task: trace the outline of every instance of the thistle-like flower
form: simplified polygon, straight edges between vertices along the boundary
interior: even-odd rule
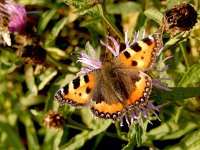
[[[56,112],[51,110],[51,111],[48,112],[45,116],[44,121],[44,125],[49,128],[52,128],[57,129],[63,127],[65,119],[64,118],[59,112]]]
[[[11,34],[24,28],[26,23],[26,11],[23,5],[13,2],[15,1],[9,0],[0,0],[0,34],[2,39],[0,41],[1,43],[6,44],[9,46],[11,46],[11,42],[10,35]]]
[[[149,117],[151,111],[155,116],[156,116],[158,120],[160,120],[156,112],[158,112],[158,106],[154,106],[148,99],[145,104],[138,104],[137,107],[130,107],[126,108],[125,112],[121,115],[121,118],[120,125],[123,126],[123,120],[126,120],[127,124],[129,125],[136,121],[141,125],[142,125],[142,116],[145,118],[151,123],[151,122],[148,117]],[[81,70],[78,74],[87,73],[93,70],[102,68],[102,63],[103,63],[98,57],[96,52],[93,47],[89,44],[88,43],[87,50],[94,56],[90,56],[84,52],[80,52],[79,55],[78,62],[80,62],[83,64],[83,68]],[[114,48],[107,43],[102,42],[104,41],[100,41],[102,45],[104,45],[116,58],[120,53],[120,46],[114,38],[110,36],[107,36],[109,40],[113,41]],[[158,88],[166,90],[170,90],[165,82],[160,82],[163,80],[172,80],[168,78],[159,78],[157,79],[152,79],[152,85]],[[126,30],[125,35],[125,41],[126,49],[131,48],[132,44],[133,45],[138,41],[139,37],[139,33],[138,31],[132,41],[128,40],[128,33]],[[160,70],[155,70],[156,66],[160,64],[161,62],[156,63],[154,62],[151,67],[149,67],[147,71],[155,71],[159,72],[166,71],[168,67],[169,66],[167,66]],[[161,47],[158,51],[156,55],[157,57],[161,54],[163,47]],[[145,36],[145,31],[142,36],[143,39]],[[168,59],[168,58],[161,61],[163,62]]]

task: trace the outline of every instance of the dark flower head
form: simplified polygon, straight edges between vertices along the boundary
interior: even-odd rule
[[[192,5],[187,3],[182,3],[182,4],[172,7],[174,8],[169,9],[164,12],[164,21],[163,19],[164,24],[163,25],[164,31],[167,30],[172,29],[176,29],[184,31],[188,31],[188,30],[192,29],[192,28],[197,22],[197,15],[198,15],[196,11]]]
[[[63,115],[57,112],[51,111],[49,111],[45,116],[44,121],[44,125],[49,128],[53,128],[57,129],[63,127],[64,123],[64,119],[65,120],[63,116],[61,116]]]
[[[151,113],[151,112],[160,120],[156,112],[159,112],[158,107],[154,106],[148,99],[147,102],[145,104],[137,105],[137,107],[133,107],[127,108],[125,112],[122,114],[121,121],[120,125],[123,126],[123,120],[126,120],[127,124],[129,125],[136,121],[141,125],[142,125],[142,117],[143,117],[149,121],[151,124],[151,122],[148,117]],[[96,52],[93,47],[89,44],[88,45],[87,50],[91,53],[89,54],[93,54],[93,56],[90,56],[84,52],[80,52],[78,62],[80,62],[83,64],[83,68],[81,70],[78,74],[88,73],[89,72],[95,69],[98,69],[102,67],[102,63],[98,57]],[[110,36],[107,36],[109,40],[110,39],[113,42],[114,48],[107,43],[105,43],[102,41],[100,41],[102,45],[106,46],[106,48],[110,50],[110,51],[114,56],[118,56],[120,52],[120,46],[114,38]],[[165,80],[169,80],[168,78],[164,78],[158,79],[160,78],[153,80],[152,78],[152,83],[155,87],[166,90],[170,90],[167,86],[167,84],[163,82],[160,81]],[[135,36],[134,35],[133,40],[128,40],[128,31],[125,31],[125,42],[126,48],[130,48],[134,43],[138,41],[140,33],[138,31]],[[153,64],[153,66],[147,70],[155,71],[160,72],[154,68],[162,62],[158,62],[158,63]],[[161,54],[163,47],[161,47],[161,48],[158,52],[157,56],[159,56]],[[161,71],[167,71],[165,70],[169,67],[165,66]],[[143,39],[145,36],[145,31],[142,36]],[[168,59],[168,58],[161,61],[163,62]]]
[[[37,64],[39,65],[44,64],[47,54],[47,53],[44,48],[39,45],[30,46],[28,45],[22,48],[18,49],[17,54],[18,57],[21,57],[26,58],[25,61],[26,62],[29,64]]]
[[[8,45],[10,46],[11,45],[10,34],[16,31],[18,31],[24,28],[26,24],[26,11],[24,7],[20,4],[13,2],[15,1],[9,0],[1,0],[0,3],[0,22],[1,24],[0,29],[0,33],[3,38],[4,42]]]

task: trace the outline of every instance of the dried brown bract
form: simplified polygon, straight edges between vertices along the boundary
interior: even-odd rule
[[[162,28],[164,32],[171,29],[186,31],[187,31],[193,28],[193,27],[197,22],[197,15],[198,15],[196,11],[192,5],[187,3],[182,3],[182,4],[172,7],[174,8],[168,9],[164,12],[164,16]]]

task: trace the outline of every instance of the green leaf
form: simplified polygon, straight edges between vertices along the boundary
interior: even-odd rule
[[[38,142],[36,130],[30,116],[29,112],[25,112],[27,113],[22,113],[20,116],[21,121],[24,123],[26,129],[26,133],[28,145],[29,150],[38,150],[40,149],[39,142]]]
[[[94,120],[94,125],[92,126],[95,128],[91,131],[83,131],[79,134],[78,134],[72,138],[69,142],[60,147],[60,150],[67,150],[74,149],[78,149],[83,146],[86,141],[90,139],[104,131],[108,128],[111,122],[110,121],[100,120]]]
[[[181,32],[179,33],[175,36],[165,43],[163,50],[165,50],[172,46],[174,46],[179,42],[184,39],[186,39],[191,35],[189,33]]]
[[[0,121],[0,129],[7,134],[7,140],[6,140],[8,144],[13,146],[8,148],[11,148],[9,149],[20,150],[25,150],[24,146],[22,145],[21,140],[18,134],[17,132],[16,134],[16,130],[13,130],[9,124],[5,123]]]
[[[141,12],[142,10],[141,4],[140,6],[138,3],[134,2],[122,2],[120,3],[114,4],[110,4],[106,5],[106,9],[109,14],[123,14],[123,13],[125,14],[135,12]]]
[[[194,131],[188,134],[177,144],[173,146],[166,148],[166,150],[184,150],[182,149],[189,150],[199,150],[200,148],[200,130],[196,130],[198,131]]]
[[[66,22],[67,22],[67,18],[69,17],[64,17],[58,22],[57,22],[49,34],[45,42],[45,47],[48,47],[54,45],[55,40],[59,33],[63,28],[64,27]]]
[[[87,0],[61,0],[68,5],[71,5],[76,7],[80,9],[81,8],[85,7],[85,6],[90,4],[91,3]]]
[[[135,124],[133,124],[129,127],[128,138],[128,144],[122,148],[124,149],[122,150],[129,150],[133,149],[133,147],[137,145],[136,136],[136,131]]]
[[[133,124],[129,127],[128,138],[128,144],[122,148],[124,149],[122,150],[132,150],[133,148],[133,147],[137,146],[141,146],[143,141],[143,138],[145,134],[146,129],[148,122],[146,121],[147,122],[142,122],[142,127],[138,122],[137,124]]]
[[[169,8],[167,9],[173,8],[173,7],[181,4],[182,3],[192,3],[195,1],[191,0],[177,0],[179,1],[175,0],[171,0],[167,2],[169,3],[166,4],[166,8]]]
[[[32,95],[36,96],[38,92],[37,85],[35,83],[34,71],[32,66],[28,65],[26,65],[25,68],[25,80],[28,88],[31,93],[31,95]]]
[[[148,139],[151,141],[154,140],[166,140],[179,138],[189,132],[193,130],[199,126],[195,123],[190,121],[191,116],[188,115],[188,113],[182,112],[182,114],[180,118],[179,119],[178,123],[175,123],[175,116],[172,116],[168,121],[164,122],[162,122],[162,124],[156,128],[153,129],[146,133],[146,137],[145,140]]]
[[[44,13],[43,14],[41,17],[39,21],[37,31],[38,29],[37,33],[40,35],[41,35],[49,22],[56,13],[58,8],[58,6],[56,6],[51,9],[52,10],[47,11]]]
[[[178,85],[179,87],[194,86],[199,86],[200,84],[200,63],[197,63],[195,64],[188,69],[188,70],[184,75]],[[200,96],[200,91],[199,94]]]
[[[51,0],[44,0],[46,1],[40,0],[30,0],[32,1],[28,0],[18,0],[17,2],[24,5],[45,5],[43,6],[48,5],[51,3]]]
[[[159,11],[157,10],[159,9],[151,8],[149,9],[147,9],[144,13],[147,17],[153,20],[159,24],[162,24],[163,14]]]
[[[183,101],[183,99],[185,99],[195,97],[200,95],[200,87],[180,87],[176,88],[171,88],[172,91],[157,90],[157,89],[153,91],[151,95],[152,99],[155,99],[153,100],[159,102],[174,101]]]
[[[97,3],[95,1],[85,0],[64,0],[62,1],[68,5],[71,5],[76,7],[77,9],[78,7],[78,12],[77,10],[76,14],[81,15],[87,14],[86,13],[91,15],[92,16],[99,16],[99,13],[97,7],[95,7]]]
[[[42,90],[53,78],[54,77],[57,75],[57,71],[54,70],[54,71],[49,72],[49,74],[45,76],[45,77],[42,81],[38,86],[38,90]],[[48,71],[48,70],[47,69],[47,71]]]
[[[142,31],[143,33],[144,29],[144,25],[145,23],[147,18],[144,14],[144,12],[140,12],[138,18],[137,19],[136,28],[135,26],[135,31],[143,30]]]
[[[44,138],[44,142],[42,146],[42,149],[47,150],[45,149],[50,150],[57,150],[59,149],[58,145],[59,146],[63,133],[63,130],[59,129],[55,130],[56,129],[52,129],[46,128],[46,133]]]

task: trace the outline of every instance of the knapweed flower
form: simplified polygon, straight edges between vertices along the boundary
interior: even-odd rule
[[[51,128],[57,129],[63,127],[64,123],[64,119],[65,120],[63,116],[58,112],[52,111],[52,110],[48,112],[45,116],[44,120],[44,124],[46,127]]]
[[[11,42],[10,35],[11,34],[24,28],[26,23],[26,11],[23,5],[13,2],[15,1],[9,0],[0,0],[0,33],[3,39],[2,41],[1,39],[1,43],[5,43],[9,46],[11,46]]]
[[[158,120],[160,120],[156,112],[158,112],[158,106],[154,106],[148,99],[151,91],[152,85],[158,88],[166,90],[170,90],[165,82],[160,82],[163,80],[169,80],[169,78],[164,78],[152,79],[145,73],[148,71],[155,71],[159,72],[167,70],[168,66],[167,66],[160,70],[156,70],[156,66],[162,62],[168,59],[168,57],[162,61],[156,63],[155,60],[161,53],[163,48],[162,41],[162,37],[160,37],[160,34],[156,34],[146,37],[144,32],[142,36],[142,40],[138,40],[139,38],[139,32],[137,32],[133,40],[128,40],[128,33],[126,30],[125,35],[125,43],[126,47],[124,51],[120,52],[120,45],[112,36],[107,36],[109,40],[113,42],[114,47],[113,47],[107,43],[100,41],[102,45],[103,45],[115,56],[113,65],[116,65],[116,60],[120,59],[120,61],[126,61],[127,58],[127,64],[130,57],[134,57],[131,62],[133,66],[141,65],[149,62],[143,69],[134,69],[130,67],[128,70],[124,69],[125,72],[130,73],[135,73],[133,79],[134,83],[129,84],[135,84],[136,89],[142,89],[143,93],[139,99],[137,99],[130,105],[125,103],[126,99],[122,99],[120,100],[126,107],[123,112],[116,115],[112,115],[112,119],[109,114],[104,112],[106,111],[110,112],[111,108],[103,108],[104,104],[100,105],[99,109],[105,113],[101,113],[96,110],[91,109],[93,113],[101,118],[117,120],[116,118],[120,118],[120,125],[123,126],[124,119],[127,123],[129,125],[136,121],[142,126],[142,116],[148,120],[151,124],[151,122],[148,117],[152,113],[156,116]],[[101,69],[106,66],[104,66],[104,62],[100,60],[94,48],[88,43],[87,49],[92,55],[90,56],[84,52],[80,52],[77,62],[81,62],[83,64],[83,68],[81,70],[78,74],[83,74],[88,73],[95,70]],[[119,90],[121,91],[125,90],[124,97],[128,94],[128,90],[125,86],[126,86],[123,82],[118,84],[111,90],[118,90],[117,92],[113,91],[119,99],[124,96],[121,96],[118,88],[122,88]],[[146,80],[145,84],[146,88],[142,87],[143,85],[136,84],[145,76],[146,76],[144,80]],[[111,74],[115,75],[114,71],[115,67],[112,66]],[[141,53],[137,55],[137,52],[143,51],[142,48],[145,51],[142,55]],[[117,106],[113,105],[113,110],[121,106]],[[103,100],[103,94],[98,96]],[[127,99],[135,97],[133,94],[130,98],[128,95]],[[143,76],[139,76],[140,72],[142,72]],[[106,102],[110,102],[114,100],[106,100]],[[110,81],[105,81],[101,83],[109,82]],[[154,48],[150,47],[154,44]],[[116,67],[117,69],[121,69],[120,67]],[[101,94],[107,93],[106,92],[102,92]],[[94,98],[99,97],[94,95]],[[103,103],[99,100],[100,102],[95,103]],[[152,51],[149,54],[148,51]],[[149,59],[145,59],[146,56]],[[127,76],[131,76],[128,73]],[[123,95],[123,92],[120,93]],[[101,91],[107,90],[105,89]],[[135,94],[138,96],[136,92]]]

